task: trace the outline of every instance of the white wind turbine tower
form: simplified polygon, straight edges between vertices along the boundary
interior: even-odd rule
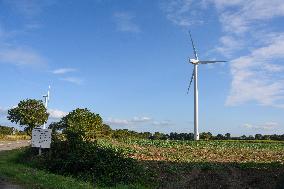
[[[189,91],[190,87],[193,80],[194,78],[194,140],[199,140],[198,122],[198,65],[201,64],[215,63],[222,62],[227,62],[225,61],[203,61],[198,59],[197,52],[195,47],[193,41],[190,31],[189,32],[189,33],[192,45],[195,58],[196,59],[189,59],[189,63],[193,64],[194,66],[193,72],[191,78],[190,85],[189,83],[187,94]]]
[[[50,99],[50,84],[48,90],[47,95],[43,95],[44,100],[45,104],[45,108],[47,109],[48,107],[48,103]],[[44,123],[43,128],[44,129],[46,129],[46,123]]]

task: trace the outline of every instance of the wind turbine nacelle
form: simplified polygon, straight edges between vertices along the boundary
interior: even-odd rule
[[[190,63],[195,64],[196,64],[200,61],[195,59],[194,59],[190,59]]]

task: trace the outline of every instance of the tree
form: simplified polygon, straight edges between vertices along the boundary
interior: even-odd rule
[[[104,128],[108,129],[103,125],[103,121],[99,114],[96,114],[91,112],[87,109],[83,109],[77,108],[64,117],[58,122],[57,123],[53,123],[49,126],[54,130],[61,130],[63,134],[66,134],[67,139],[71,141],[83,140],[86,141],[94,141],[97,137],[99,135],[102,133]]]
[[[226,139],[229,140],[231,139],[231,134],[230,133],[226,133],[225,136]]]
[[[13,131],[14,128],[13,127],[3,126],[0,125],[0,135],[12,135],[14,130]]]
[[[255,140],[262,140],[262,135],[260,134],[255,134]]]
[[[212,134],[209,132],[205,133],[207,132],[202,132],[200,135],[200,139],[209,140],[212,138]]]
[[[247,139],[246,135],[243,135],[239,138],[242,140],[246,140]]]
[[[48,114],[46,109],[42,101],[40,100],[31,99],[27,99],[19,102],[18,106],[9,110],[8,109],[8,114],[7,118],[12,122],[19,124],[21,126],[27,126],[23,129],[28,133],[26,134],[31,135],[31,132],[33,128],[43,125],[48,119],[49,114]]]
[[[153,139],[162,139],[164,134],[159,132],[155,132],[153,136]]]
[[[216,137],[217,140],[223,140],[224,138],[225,137],[221,134],[218,134]]]

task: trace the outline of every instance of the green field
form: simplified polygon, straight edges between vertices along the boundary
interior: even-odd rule
[[[133,139],[119,140],[110,140],[102,139],[98,141],[100,145],[115,149],[121,149],[126,156],[141,160],[147,160],[162,161],[184,163],[203,163],[207,162],[212,163],[244,163],[267,164],[275,164],[284,165],[284,142],[276,141],[182,141],[160,140]]]
[[[159,188],[220,188],[220,186],[227,188],[281,188],[284,184],[284,142],[270,141],[183,141],[134,139],[116,140],[105,140],[99,140],[99,145],[116,150],[122,150],[124,155],[135,159],[155,173]]]

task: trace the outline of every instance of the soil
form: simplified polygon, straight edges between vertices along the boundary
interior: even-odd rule
[[[188,171],[180,173],[164,175],[161,179],[161,184],[159,188],[168,189],[201,189],[206,188],[215,189],[279,189],[284,189],[284,168],[262,169],[251,168],[249,169],[231,168],[207,170],[203,170],[199,168],[194,168]]]
[[[0,179],[0,189],[23,189],[21,186],[14,184],[8,182],[1,178]]]

